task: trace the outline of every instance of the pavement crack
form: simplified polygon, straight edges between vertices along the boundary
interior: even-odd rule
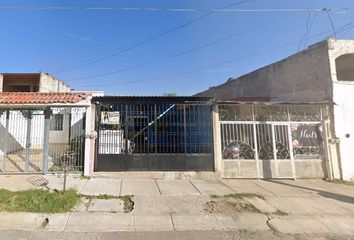
[[[266,224],[270,229],[271,231],[275,232],[279,232],[279,230],[274,226],[272,225],[270,221],[272,220],[272,217],[266,214],[262,214],[267,217]]]
[[[156,178],[155,180],[155,184],[158,190],[160,195],[162,195],[161,191],[158,184]]]
[[[270,193],[275,196],[277,196],[277,194],[271,191],[259,184],[255,181],[253,183],[259,187]],[[260,179],[256,180],[259,181],[263,181]]]
[[[122,191],[123,179],[121,179],[120,183],[119,196],[121,196]]]
[[[89,198],[89,201],[86,207],[85,211],[89,211],[88,210],[91,204],[92,200],[92,198]]]
[[[200,195],[203,195],[193,183],[193,182],[189,180],[188,182],[193,186]]]
[[[220,180],[218,180],[218,184],[219,183],[232,191],[233,193],[237,193],[237,192],[226,184]]]
[[[64,232],[68,231],[67,230],[67,226],[72,213],[70,212],[68,215],[68,217],[65,223],[65,225],[63,231]]]
[[[86,181],[83,185],[79,191],[79,193],[83,194],[82,193],[82,192],[86,186],[89,180],[90,179],[86,180]]]
[[[170,215],[171,221],[174,231],[176,231],[175,225],[173,219],[171,212]]]

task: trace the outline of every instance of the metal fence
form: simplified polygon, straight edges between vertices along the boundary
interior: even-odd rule
[[[322,160],[324,157],[324,147],[322,125],[323,119],[327,117],[324,106],[318,105],[276,105],[272,106],[246,105],[219,105],[219,118],[221,139],[222,157],[223,161],[233,161],[237,160],[244,161],[255,160],[253,166],[257,170],[253,172],[254,177],[266,176],[271,177],[295,177],[295,161],[301,161]],[[268,165],[271,169],[273,164],[275,174],[262,173],[262,166]],[[281,161],[290,163],[286,165],[287,170],[280,169]],[[280,172],[284,172],[283,176]]]
[[[82,171],[84,166],[85,138],[85,130],[86,108],[52,108],[50,119],[49,146],[49,171],[61,171],[65,168],[70,171]]]
[[[52,108],[47,110],[2,110],[0,113],[0,160],[3,164],[0,164],[0,171],[3,173],[28,173],[52,171],[62,171],[64,166],[71,170],[82,170],[84,159],[84,131],[85,108]]]
[[[97,147],[98,151],[97,160],[97,169],[106,171],[113,170],[172,170],[203,169],[213,169],[213,165],[212,152],[213,148],[212,133],[212,108],[211,104],[201,103],[180,103],[181,99],[178,98],[167,101],[163,98],[159,100],[141,97],[135,99],[139,102],[124,102],[125,99],[116,102],[104,103],[105,99],[101,99],[98,113],[98,138]],[[146,103],[141,103],[146,99]]]
[[[101,121],[99,127],[99,146],[98,150],[99,154],[152,154],[156,153],[161,154],[192,154],[211,153],[212,149],[211,105],[171,104],[137,105],[133,104],[129,105],[121,104],[110,107],[102,106],[100,113]]]

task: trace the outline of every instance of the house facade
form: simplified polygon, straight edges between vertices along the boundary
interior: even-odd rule
[[[18,173],[47,173],[51,171],[62,171],[65,167],[72,171],[83,171],[85,159],[92,155],[90,147],[90,138],[86,138],[86,127],[92,119],[86,118],[87,114],[90,118],[91,96],[92,95],[83,93],[69,93],[71,92],[60,93],[19,92],[2,92],[0,98],[0,172],[5,174]]]
[[[261,98],[266,99],[270,102],[311,103],[317,103],[326,102],[330,104],[328,118],[322,120],[330,123],[328,132],[329,136],[329,156],[333,173],[333,178],[354,179],[354,160],[352,157],[352,149],[354,145],[354,99],[353,91],[354,91],[354,40],[342,40],[328,39],[311,46],[307,49],[278,62],[269,65],[242,76],[236,78],[230,79],[225,83],[218,86],[212,87],[207,90],[196,95],[197,96],[212,97],[220,101],[231,100],[237,98]]]
[[[83,170],[84,165],[86,110],[90,107],[89,94],[81,93],[72,93],[70,87],[62,81],[46,73],[1,73],[0,78],[0,138],[1,142],[0,155],[1,160],[0,169],[2,173],[42,172],[62,170],[61,162],[66,158],[72,158],[71,164],[73,169],[79,170]]]

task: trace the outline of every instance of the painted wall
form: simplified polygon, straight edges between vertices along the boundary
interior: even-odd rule
[[[252,72],[243,76],[229,80],[223,84],[218,86],[209,88],[208,90],[197,94],[197,96],[204,96],[213,97],[217,100],[225,100],[237,97],[268,97],[272,100],[277,101],[292,101],[301,102],[330,100],[332,95],[331,86],[331,81],[329,69],[329,60],[327,48],[327,41],[323,41],[308,48],[308,49],[291,56],[285,59]]]
[[[354,160],[353,156],[354,139],[354,57],[352,57],[353,63],[346,64],[345,75],[353,73],[352,81],[343,81],[337,78],[337,72],[336,59],[345,54],[354,54],[354,40],[339,40],[329,39],[311,46],[308,49],[275,63],[240,77],[232,79],[221,85],[200,93],[196,96],[210,96],[220,100],[225,100],[240,97],[267,97],[274,101],[310,102],[327,101],[333,101],[335,104],[333,108],[333,112],[329,120],[332,122],[333,130],[331,138],[339,138],[339,148],[335,142],[329,145],[331,152],[334,175],[335,179],[340,177],[340,168],[343,178],[349,180],[354,178]],[[338,153],[340,159],[338,162],[337,158]],[[351,65],[353,69],[347,69]]]
[[[50,75],[46,73],[41,73],[40,76],[40,83],[39,92],[70,92],[70,87],[64,83],[64,82],[57,79],[53,76]]]
[[[49,137],[50,144],[55,145],[55,144],[66,145],[69,141],[69,131],[71,134],[71,139],[81,135],[85,132],[83,123],[85,110],[82,108],[73,108],[71,109],[61,109],[53,110],[54,115],[59,113],[63,114],[63,129],[58,131],[50,130]],[[26,146],[26,138],[28,125],[27,118],[23,115],[22,111],[10,111],[9,119],[8,138],[7,137],[8,145],[8,152],[20,152],[25,150]],[[38,113],[33,113],[31,123],[31,135],[30,139],[31,145],[31,149],[43,149],[44,123],[44,113],[39,110]],[[0,137],[1,143],[0,152],[2,155],[5,138],[3,137],[6,129],[6,112],[4,111],[0,117]]]
[[[335,134],[339,139],[341,165],[343,178],[347,180],[354,180],[354,160],[353,156],[354,140],[354,74],[352,77],[352,81],[343,81],[342,79],[338,79],[337,74],[337,68],[341,68],[340,66],[336,66],[336,59],[345,54],[354,54],[354,41],[346,40],[330,40],[329,50],[331,75],[333,82],[333,102],[335,103],[333,111],[334,111],[334,126]],[[354,70],[354,60],[351,65]]]

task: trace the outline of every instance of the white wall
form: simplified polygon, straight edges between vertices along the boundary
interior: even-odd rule
[[[334,105],[334,114],[335,132],[336,136],[340,139],[340,150],[342,169],[343,179],[349,180],[354,179],[354,83],[350,83],[348,84],[344,83],[334,82],[333,86],[335,107]],[[349,133],[349,137],[345,136]]]
[[[336,59],[345,54],[349,54],[354,53],[354,40],[330,40],[329,53],[330,58],[331,74],[333,85],[333,102],[335,103],[334,108],[334,128],[336,137],[339,138],[340,154],[341,165],[343,178],[346,180],[354,180],[354,74],[352,77],[352,81],[343,81],[337,77]],[[352,67],[354,70],[354,61]]]
[[[71,128],[72,137],[75,137],[84,134],[83,124],[84,108],[77,108],[67,109],[61,108],[52,112],[54,113],[61,113],[64,115],[63,124],[63,131],[56,131],[50,130],[49,139],[51,143],[65,144],[69,142],[69,128]],[[8,152],[15,151],[20,151],[26,149],[27,120],[21,112],[22,111],[10,111],[9,119],[8,142]],[[40,149],[43,147],[44,125],[44,113],[40,114],[33,114],[31,124],[31,149]],[[0,134],[3,134],[0,137],[2,141],[4,140],[3,137],[6,127],[6,112],[3,112],[0,118]],[[72,114],[71,121],[71,127],[70,124],[70,114]],[[2,153],[2,146],[0,149],[0,153]],[[3,147],[3,142],[1,143]]]
[[[70,92],[70,87],[64,83],[64,82],[57,79],[53,76],[50,75],[46,73],[41,73],[40,76],[40,81],[39,92]]]

